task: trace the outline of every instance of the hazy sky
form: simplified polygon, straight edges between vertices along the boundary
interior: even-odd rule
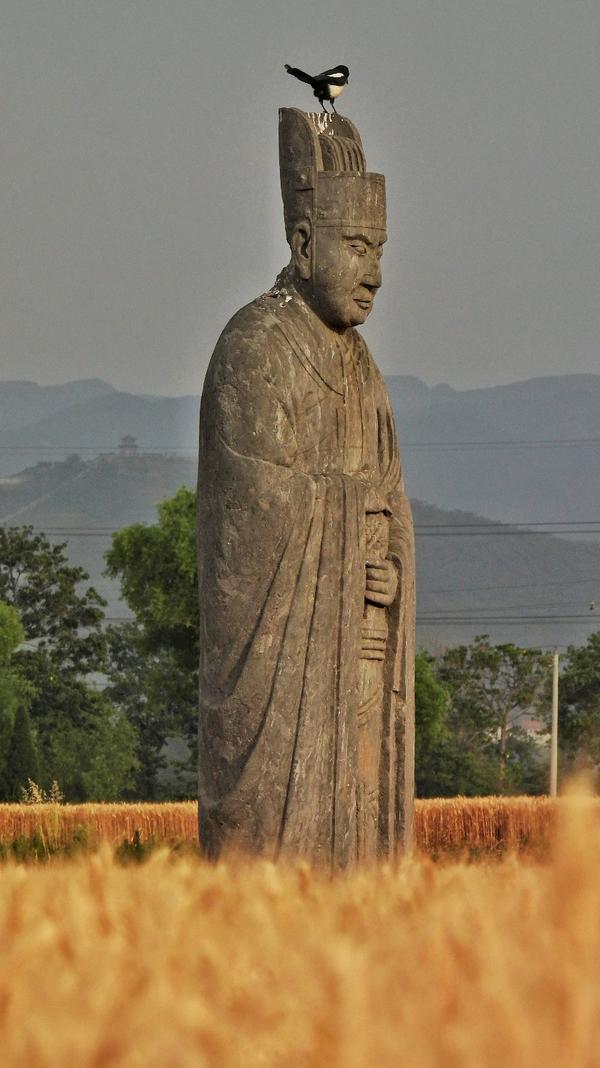
[[[338,108],[358,123],[371,169],[386,173],[390,240],[384,258],[384,285],[365,332],[381,368],[463,388],[546,374],[600,371],[600,0],[326,0],[3,0],[0,15],[0,87],[2,118],[0,376],[52,383],[78,377],[102,376],[121,388],[158,393],[197,392],[217,336],[234,310],[269,286],[286,258],[277,170],[277,108],[283,104],[313,109],[311,91],[284,73],[285,61],[315,72],[344,61],[352,77]]]

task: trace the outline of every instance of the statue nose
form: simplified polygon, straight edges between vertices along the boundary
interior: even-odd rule
[[[379,258],[372,258],[372,259],[369,265],[368,272],[364,280],[366,285],[375,288],[379,288],[382,283],[382,278],[381,263]]]

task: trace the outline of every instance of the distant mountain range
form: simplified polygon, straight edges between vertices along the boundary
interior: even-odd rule
[[[418,643],[436,651],[446,644],[467,641],[479,633],[488,633],[496,640],[528,645],[581,644],[592,631],[600,630],[600,544],[515,531],[514,527],[489,522],[474,514],[446,511],[413,499],[417,535]],[[38,464],[0,480],[0,522],[6,525],[30,524],[60,541],[67,541],[69,557],[88,571],[93,582],[109,603],[106,615],[123,619],[129,611],[120,599],[118,586],[103,576],[103,554],[110,544],[110,532],[133,522],[154,523],[157,503],[181,486],[195,484],[195,457],[153,454],[108,454],[89,460],[77,458]],[[589,611],[593,601],[599,608]]]
[[[600,375],[569,375],[536,379],[483,389],[456,391],[447,386],[427,387],[417,379],[398,376],[387,379],[398,424],[409,488],[417,496],[445,508],[463,508],[507,523],[600,520]]]
[[[413,376],[389,376],[387,380],[396,416],[409,494],[445,509],[460,509],[511,523],[600,520],[600,375],[564,375],[475,390],[455,390],[446,385],[429,387]],[[0,382],[0,475],[10,475],[38,462],[62,459],[74,452],[87,459],[116,450],[123,434],[134,435],[141,450],[159,453],[195,456],[199,397],[161,397],[121,392],[99,378],[46,387],[27,382]]]
[[[182,451],[193,452],[196,448],[199,402],[197,397],[157,397],[121,392],[99,379],[69,383],[59,387],[41,387],[31,383],[15,382],[0,383],[0,474],[11,474],[34,462],[62,459],[70,453],[89,458],[117,449],[121,436],[132,434],[142,449],[159,452]]]

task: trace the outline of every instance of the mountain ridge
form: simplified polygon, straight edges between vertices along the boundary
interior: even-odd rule
[[[507,522],[566,520],[578,521],[600,517],[600,481],[595,475],[599,459],[600,431],[600,375],[578,374],[561,376],[547,376],[496,386],[461,391],[442,383],[431,388],[415,376],[388,375],[387,382],[396,419],[409,495],[429,501],[446,510],[457,508]],[[15,384],[0,383],[0,476],[11,476],[31,463],[54,460],[78,452],[88,458],[118,450],[120,438],[132,434],[141,450],[196,455],[199,397],[189,394],[177,397],[122,392],[99,379],[64,384],[60,387],[27,387],[33,400],[28,413],[9,401]],[[43,413],[39,405],[46,389],[51,411]],[[2,417],[10,409],[10,419]]]

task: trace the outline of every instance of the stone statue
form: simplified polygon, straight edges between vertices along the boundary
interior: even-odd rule
[[[411,510],[404,490],[393,415],[386,386],[356,327],[366,320],[381,282],[381,256],[386,233],[384,176],[367,172],[360,136],[347,117],[280,110],[280,166],[286,233],[292,257],[272,288],[234,315],[219,339],[206,376],[201,405],[198,501],[200,615],[200,720],[199,739],[200,839],[205,854],[214,859],[225,849],[241,849],[269,857],[300,855],[336,870],[394,855],[410,836],[414,787],[414,555]]]

